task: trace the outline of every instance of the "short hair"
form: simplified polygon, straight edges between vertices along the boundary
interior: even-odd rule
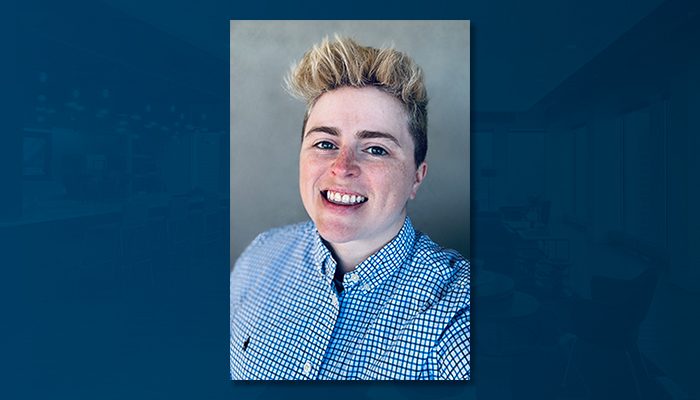
[[[302,130],[302,136],[312,108],[319,97],[325,93],[341,87],[351,87],[360,88],[370,86],[376,87],[391,95],[400,101],[408,115],[408,127],[414,143],[414,158],[417,167],[425,160],[427,149],[427,110],[428,98],[421,68],[406,54],[389,47],[379,49],[360,45],[350,38],[335,35],[334,40],[330,41],[327,37],[307,51],[300,61],[293,65],[289,74],[285,79],[289,94],[306,101],[307,107]]]

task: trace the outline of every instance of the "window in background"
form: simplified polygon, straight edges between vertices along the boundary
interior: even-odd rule
[[[588,161],[588,130],[586,126],[582,126],[573,130],[573,165],[574,184],[573,189],[573,219],[577,225],[586,226],[589,220],[589,204],[590,195],[588,182],[589,170],[591,164]]]
[[[623,171],[623,229],[629,236],[642,242],[662,248],[667,248],[667,124],[666,120],[668,105],[666,101],[629,112],[622,116],[623,126],[623,143],[622,147]]]
[[[50,179],[51,145],[51,133],[47,130],[25,129],[23,136],[22,167],[22,172],[24,179],[35,180],[45,180]]]

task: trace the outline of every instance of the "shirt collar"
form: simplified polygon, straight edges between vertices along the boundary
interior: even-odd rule
[[[407,257],[416,240],[416,232],[409,217],[407,216],[401,229],[395,237],[378,251],[359,264],[354,271],[345,275],[344,280],[347,289],[357,285],[366,291],[370,291],[404,264]],[[316,230],[313,254],[314,260],[320,274],[330,282],[333,278],[337,264]]]
[[[316,228],[315,230],[313,252],[314,263],[321,276],[325,277],[328,282],[332,281],[336,267],[336,262],[331,253],[324,243]]]

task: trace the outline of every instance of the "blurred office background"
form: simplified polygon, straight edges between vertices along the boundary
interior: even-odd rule
[[[700,166],[697,160],[700,93],[700,36],[697,8],[677,1],[663,2],[585,60],[562,81],[520,110],[480,112],[477,87],[472,132],[473,221],[472,242],[474,269],[474,363],[478,397],[484,392],[494,395],[543,398],[697,398],[700,389],[690,366],[699,354],[696,304],[700,304],[700,215],[697,210]],[[540,58],[542,70],[549,62],[563,63],[596,42],[592,39],[561,38],[557,53]],[[603,24],[597,15],[583,15],[589,25]],[[586,35],[601,34],[593,28]]]
[[[447,386],[353,385],[336,392],[340,398],[381,398],[385,397],[586,399],[613,398],[692,399],[700,394],[694,363],[698,356],[700,281],[700,162],[696,154],[700,149],[700,13],[698,2],[677,0],[605,1],[562,4],[558,1],[478,3],[459,12],[471,19],[472,48],[471,251],[473,270],[472,384]],[[228,179],[228,17],[242,17],[226,4],[198,8],[176,1],[163,8],[128,0],[98,2],[79,1],[69,7],[58,4],[19,10],[18,80],[22,84],[9,108],[19,122],[0,137],[3,186],[0,208],[1,265],[10,289],[3,291],[11,326],[7,331],[12,370],[7,378],[23,384],[23,393],[80,395],[100,398],[198,396],[211,387],[211,397],[281,395],[300,398],[330,389],[325,385],[310,387],[231,385],[227,384]],[[424,18],[445,16],[427,9]]]
[[[13,99],[21,123],[16,132],[4,132],[0,138],[6,172],[0,209],[0,238],[3,270],[10,287],[5,293],[10,315],[18,320],[7,333],[16,353],[11,380],[40,380],[41,386],[26,385],[22,397],[43,393],[70,393],[75,396],[122,398],[145,392],[161,398],[154,386],[166,385],[172,374],[151,372],[179,363],[183,353],[193,362],[210,354],[205,351],[227,334],[228,218],[228,62],[104,3],[82,1],[75,5],[51,4],[21,9],[17,55],[21,88]],[[209,328],[220,318],[221,337]],[[128,382],[109,391],[112,382]],[[221,377],[226,378],[226,363],[222,362]],[[197,371],[189,373],[195,382]]]

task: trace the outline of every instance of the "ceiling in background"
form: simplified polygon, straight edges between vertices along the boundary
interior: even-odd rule
[[[465,14],[472,22],[472,91],[473,107],[476,112],[515,112],[527,110],[661,4],[663,0],[594,0],[571,2],[556,0],[540,0],[525,2],[518,0],[497,0],[467,5]],[[106,4],[196,47],[228,63],[229,39],[227,16],[233,15],[232,1],[216,1],[206,5],[185,0],[170,0],[166,9],[162,4],[152,5],[140,0],[101,0]]]

